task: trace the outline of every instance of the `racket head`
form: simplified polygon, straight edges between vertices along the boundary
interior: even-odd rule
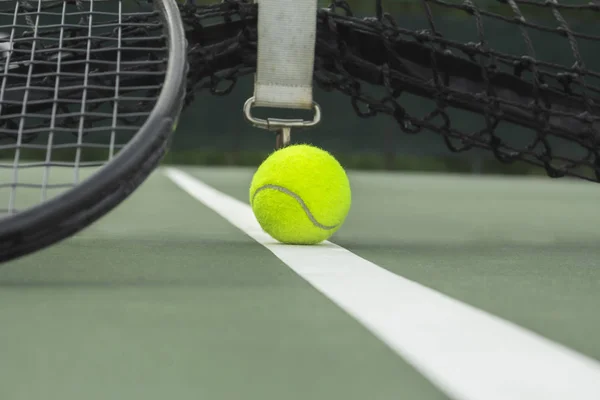
[[[159,164],[167,149],[183,105],[187,72],[186,39],[175,0],[158,0],[144,4],[123,0],[15,1],[0,1],[0,31],[8,30],[8,40],[4,39],[4,58],[0,60],[0,130],[0,149],[13,157],[9,161],[0,163],[0,184],[8,195],[8,204],[0,222],[0,263],[41,249],[76,233],[96,221],[128,197]],[[35,190],[41,199],[21,210],[17,207],[20,194]],[[19,180],[19,174],[27,176],[36,166],[44,181],[31,184]],[[47,181],[54,171],[60,179],[71,175],[72,182],[53,185]],[[30,161],[22,157],[25,152],[40,151],[46,159]],[[58,162],[51,158],[62,151],[67,160]],[[93,154],[89,163],[84,156],[89,149]],[[53,189],[60,193],[47,195]],[[21,197],[31,198],[31,193]]]

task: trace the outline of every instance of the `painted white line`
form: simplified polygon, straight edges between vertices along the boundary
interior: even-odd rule
[[[267,248],[299,275],[352,316],[412,365],[450,397],[461,400],[600,400],[600,363],[511,323],[392,273],[330,242],[317,246],[292,246],[279,244],[262,231],[248,205],[220,192],[178,169],[165,169],[165,174],[178,186]]]

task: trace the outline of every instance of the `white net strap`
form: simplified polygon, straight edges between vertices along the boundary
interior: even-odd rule
[[[313,78],[314,56],[316,36],[316,22],[317,0],[255,0],[258,5],[258,49],[257,72],[255,79],[254,106],[263,107],[309,109],[313,108]]]

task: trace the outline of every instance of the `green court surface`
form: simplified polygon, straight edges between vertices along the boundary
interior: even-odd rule
[[[298,276],[273,254],[176,186],[159,170],[127,201],[83,233],[49,249],[0,266],[0,400],[75,399],[315,399],[445,399],[449,398],[360,324]],[[388,270],[512,322],[600,361],[600,270],[597,265],[600,258],[600,189],[597,185],[564,180],[416,175],[350,172],[354,203],[348,220],[332,241]],[[246,202],[252,169],[185,169],[212,187]]]

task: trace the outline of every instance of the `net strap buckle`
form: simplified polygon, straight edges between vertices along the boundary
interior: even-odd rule
[[[258,118],[252,115],[252,110],[256,103],[255,97],[250,97],[245,103],[243,109],[245,117],[253,126],[270,131],[276,132],[276,148],[280,148],[289,145],[291,138],[291,132],[292,128],[308,128],[317,125],[321,119],[321,110],[319,105],[314,101],[312,105],[313,115],[313,120],[295,119],[267,118],[267,119]]]

